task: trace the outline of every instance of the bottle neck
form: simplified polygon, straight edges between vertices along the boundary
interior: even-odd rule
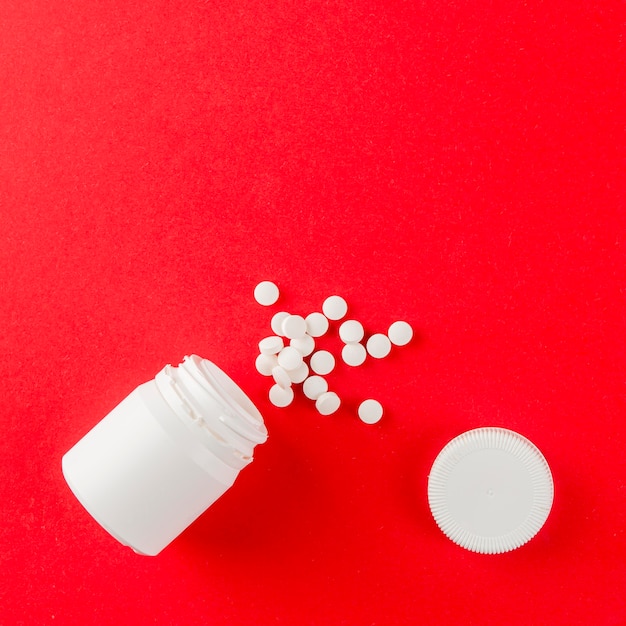
[[[178,367],[166,366],[155,378],[156,385],[164,400],[181,421],[197,434],[200,440],[222,460],[235,469],[240,469],[252,461],[254,446],[265,441],[267,437],[267,431],[260,413],[241,389],[221,370],[213,363],[195,355],[185,357]]]

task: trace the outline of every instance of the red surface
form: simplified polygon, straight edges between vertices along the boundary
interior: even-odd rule
[[[626,225],[624,175],[624,5],[619,2],[275,2],[106,2],[2,2],[0,50],[0,367],[2,372],[0,460],[0,624],[22,624],[621,624],[626,623],[626,454]],[[159,557],[138,557],[99,528],[73,497],[60,474],[60,456],[134,387],[192,351],[217,362],[244,387],[265,415],[271,437],[228,493]],[[444,443],[465,430],[484,425],[511,427],[537,443],[553,469],[556,492],[553,514],[530,544],[503,556],[478,556],[456,547],[440,533],[427,510],[426,485],[429,468]],[[307,314],[332,293],[342,294],[370,333],[404,317],[418,329],[419,340],[357,370],[341,367],[329,379],[346,403],[340,414],[322,418],[302,397],[289,410],[274,409],[265,398],[269,382],[253,370],[257,341],[268,332],[270,315],[280,308]],[[279,283],[284,295],[281,305],[267,310],[252,301],[253,286],[267,277]],[[355,402],[369,395],[381,400],[388,414],[373,428],[355,419]]]

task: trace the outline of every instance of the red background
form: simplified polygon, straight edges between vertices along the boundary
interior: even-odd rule
[[[285,1],[176,1],[87,3],[79,0],[3,1],[0,12],[0,363],[2,386],[0,397],[0,622],[4,624],[602,624],[625,624],[626,424],[626,225],[624,177],[624,6],[621,2]],[[111,538],[83,510],[62,480],[60,456],[133,388],[190,352],[213,359],[244,387],[265,415],[271,437],[231,490],[157,558],[140,557]],[[525,547],[502,556],[476,555],[457,547],[441,534],[427,510],[427,471],[443,445],[465,430],[489,424],[512,428],[537,443],[552,467],[556,492],[553,512],[539,535]],[[322,418],[302,396],[288,409],[273,408],[267,400],[268,381],[253,369],[257,341],[269,332],[269,318],[279,308],[307,315],[332,293],[342,294],[369,332],[384,330],[395,319],[408,319],[419,333],[415,342],[357,370],[339,366],[328,380],[345,401],[340,413]],[[355,416],[356,402],[371,395],[383,402],[387,414],[377,426],[365,426]],[[283,289],[281,303],[267,310],[253,302],[254,284],[272,278]]]

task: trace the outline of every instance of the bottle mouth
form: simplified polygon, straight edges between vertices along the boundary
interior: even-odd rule
[[[220,395],[222,399],[233,408],[237,409],[241,415],[246,420],[246,424],[250,426],[259,438],[258,443],[264,442],[267,438],[267,432],[262,415],[253,403],[245,393],[227,374],[211,361],[193,355],[188,359],[197,360],[199,366],[214,383],[213,388]],[[252,433],[248,428],[247,432]]]
[[[215,364],[196,355],[185,357],[178,367],[167,365],[155,378],[156,385],[164,399],[181,420],[197,433],[200,440],[215,454],[225,462],[235,468],[240,469],[252,461],[254,446],[267,440],[267,431],[261,414],[241,388]]]

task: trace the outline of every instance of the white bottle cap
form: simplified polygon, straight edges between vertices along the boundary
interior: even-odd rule
[[[96,520],[118,540],[141,554],[156,555],[186,528],[232,485],[241,469],[251,462],[254,446],[265,441],[268,436],[261,415],[244,393],[229,377],[210,361],[191,355],[177,367],[166,366],[153,380],[139,386],[63,456],[62,465],[64,477],[79,501]]]
[[[554,491],[552,476],[548,464],[539,450],[528,440],[515,432],[502,428],[488,427],[469,431],[455,438],[444,447],[433,464],[428,481],[428,495],[431,511],[440,529],[454,542],[471,551],[490,554],[506,552],[518,548],[534,537],[544,524],[552,506]]]

